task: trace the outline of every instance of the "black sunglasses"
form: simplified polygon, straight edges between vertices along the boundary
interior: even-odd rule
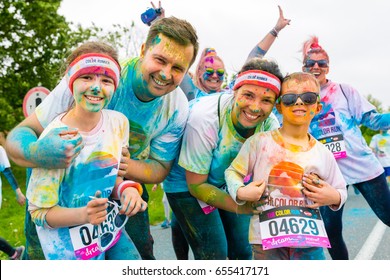
[[[328,67],[328,61],[324,59],[322,60],[315,60],[310,59],[306,60],[306,61],[304,65],[305,67],[309,67],[309,68],[314,66],[317,63],[320,68],[324,68]]]
[[[304,92],[306,93],[297,94],[291,93],[285,94],[279,97],[278,102],[281,103],[286,106],[293,106],[299,98],[300,98],[305,105],[312,105],[316,103],[319,98],[319,96],[317,93],[311,92]]]

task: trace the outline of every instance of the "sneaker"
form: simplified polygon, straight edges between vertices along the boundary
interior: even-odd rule
[[[167,228],[171,225],[170,224],[166,218],[161,225],[162,228]]]
[[[10,256],[10,260],[21,260],[23,256],[25,249],[25,247],[24,246],[20,246],[14,249],[16,250],[15,254],[11,257]]]

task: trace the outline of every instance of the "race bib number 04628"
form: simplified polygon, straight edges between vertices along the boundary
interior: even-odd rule
[[[319,210],[302,207],[292,206],[283,206],[264,211],[260,215],[260,229],[262,240],[263,249],[265,250],[282,247],[322,247],[331,248]]]

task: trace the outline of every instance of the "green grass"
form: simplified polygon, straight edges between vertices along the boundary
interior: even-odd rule
[[[17,203],[15,194],[4,175],[0,172],[2,183],[2,204],[0,212],[0,236],[7,240],[12,246],[19,246],[25,244],[24,228],[25,208]],[[160,187],[155,191],[151,191],[152,185],[147,185],[149,196],[148,210],[149,212],[150,224],[155,225],[162,222],[164,218],[164,213],[162,201],[163,192]],[[26,169],[12,164],[11,168],[22,191],[25,195],[26,177]],[[4,253],[0,251],[0,260],[5,260],[9,257]]]

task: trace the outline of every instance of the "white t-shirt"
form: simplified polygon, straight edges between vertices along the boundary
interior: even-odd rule
[[[310,125],[310,132],[316,139],[327,143],[329,147],[333,149],[336,154],[346,153],[336,159],[338,164],[347,184],[353,184],[367,181],[375,178],[384,172],[383,168],[368,145],[363,137],[359,126],[365,113],[375,110],[375,107],[354,88],[345,84],[341,85],[332,81],[328,81],[328,83],[322,86],[320,91],[321,101],[323,106],[321,112],[314,117]],[[331,142],[336,138],[341,141]]]
[[[383,167],[390,167],[390,134],[387,133],[383,135],[381,134],[377,134],[373,136],[370,143],[370,147],[373,149],[376,156]]]
[[[3,172],[5,169],[10,167],[10,163],[6,152],[4,148],[0,144],[0,172]]]
[[[269,193],[269,202],[261,208],[263,211],[280,206],[291,205],[304,205],[304,198],[301,192],[302,187],[301,182],[303,174],[313,172],[337,190],[340,194],[341,200],[340,207],[345,203],[347,196],[346,183],[333,155],[327,148],[312,137],[311,136],[308,149],[304,151],[301,147],[285,142],[278,129],[273,131],[255,134],[246,141],[239,153],[225,173],[226,182],[230,195],[239,204],[245,203],[242,201],[237,201],[237,192],[238,188],[244,186],[243,180],[249,177],[254,181],[265,179]],[[253,215],[251,219],[249,235],[249,240],[251,244],[261,244],[259,215]]]
[[[0,172],[3,172],[5,169],[10,167],[10,163],[8,157],[4,148],[0,144]],[[0,207],[1,209],[2,201],[2,184],[1,175],[0,177]]]

